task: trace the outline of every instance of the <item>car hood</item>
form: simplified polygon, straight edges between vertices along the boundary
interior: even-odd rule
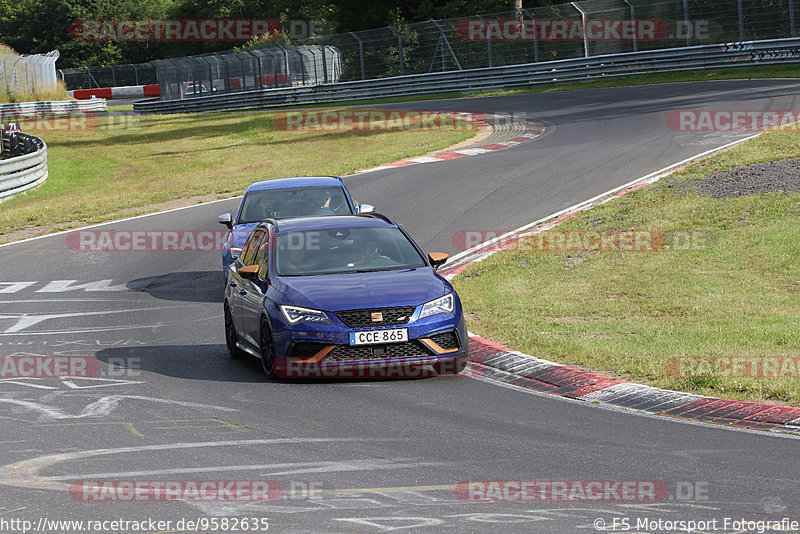
[[[233,239],[233,243],[232,246],[241,248],[244,244],[252,231],[257,225],[259,223],[255,222],[253,223],[245,223],[239,224],[233,227],[231,231]]]
[[[285,297],[283,303],[329,311],[400,306],[417,306],[448,293],[452,289],[448,283],[435,275],[430,267],[414,269],[310,276],[282,277],[276,287]]]

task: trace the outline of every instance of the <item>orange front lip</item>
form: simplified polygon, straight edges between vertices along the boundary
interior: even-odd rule
[[[327,346],[311,357],[307,359],[298,359],[291,356],[292,363],[314,363],[318,362],[328,355],[329,352],[334,349],[335,345]]]
[[[420,341],[437,354],[446,354],[456,352],[460,349],[457,348],[451,349],[444,349],[432,340],[428,338],[419,338],[419,342]]]

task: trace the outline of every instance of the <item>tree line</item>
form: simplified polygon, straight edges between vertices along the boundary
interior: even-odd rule
[[[303,20],[322,21],[324,33],[339,33],[435,19],[454,18],[476,14],[509,11],[515,8],[515,0],[426,0],[422,1],[400,0],[338,0],[334,2],[323,0],[0,0],[0,42],[23,54],[43,53],[56,49],[60,51],[59,68],[146,62],[150,60],[227,50],[242,43],[228,41],[86,40],[76,37],[69,31],[76,21],[103,20],[267,19],[280,21]]]

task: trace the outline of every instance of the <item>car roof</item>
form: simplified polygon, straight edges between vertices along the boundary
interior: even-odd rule
[[[304,176],[302,177],[292,177],[280,178],[255,182],[248,186],[247,191],[277,189],[284,188],[305,187],[328,186],[337,186],[341,187],[343,184],[340,178],[332,176]]]
[[[323,216],[282,219],[278,222],[278,234],[282,234],[291,232],[313,230],[323,230],[335,228],[376,227],[397,227],[390,220],[380,215],[370,214],[365,215],[327,215]]]

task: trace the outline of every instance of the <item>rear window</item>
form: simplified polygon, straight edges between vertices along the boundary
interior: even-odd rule
[[[254,191],[248,192],[244,199],[238,223],[259,222],[268,218],[282,219],[297,217],[328,215],[346,215],[352,212],[342,187],[336,186],[327,186],[323,187],[314,187],[294,188]]]

